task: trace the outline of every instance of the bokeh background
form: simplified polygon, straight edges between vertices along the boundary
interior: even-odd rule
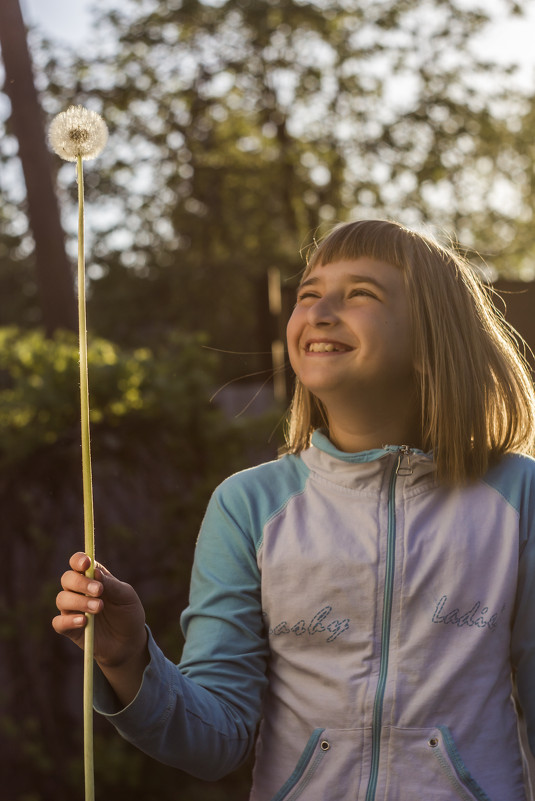
[[[110,130],[109,144],[98,160],[86,163],[86,248],[97,557],[140,592],[154,635],[172,659],[181,657],[180,611],[186,606],[192,552],[210,490],[227,474],[276,455],[291,381],[283,348],[284,327],[306,248],[333,223],[364,217],[389,217],[454,243],[501,294],[501,309],[535,346],[534,243],[535,8],[529,0],[152,0],[0,0],[1,89],[0,96],[0,792],[7,801],[75,801],[82,800],[81,653],[51,631],[54,601],[69,554],[83,546],[75,306],[76,190],[74,167],[49,152],[45,132],[54,115],[75,103],[102,113]],[[204,783],[153,762],[122,741],[106,722],[95,720],[97,799],[142,801],[246,801],[251,764],[218,783]]]

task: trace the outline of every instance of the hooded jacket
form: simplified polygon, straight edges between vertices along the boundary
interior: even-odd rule
[[[158,759],[205,779],[216,779],[240,765],[252,748],[259,719],[251,801],[444,801],[527,801],[512,689],[514,675],[532,750],[535,742],[535,460],[508,454],[478,482],[456,489],[437,485],[432,456],[401,445],[353,454],[338,451],[321,431],[315,433],[309,450],[231,476],[215,491],[207,510],[196,549],[189,604],[181,619],[187,641],[179,667],[167,660],[150,637],[151,659],[137,697],[123,710],[102,676],[97,677],[96,708],[110,719],[125,738]]]

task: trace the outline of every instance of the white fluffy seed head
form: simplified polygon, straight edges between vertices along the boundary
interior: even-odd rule
[[[107,142],[108,130],[104,121],[98,113],[89,110],[82,106],[69,106],[66,111],[59,113],[53,120],[49,129],[49,141],[54,151],[62,158],[68,161],[76,161],[80,155],[85,160],[95,158],[102,150]]]

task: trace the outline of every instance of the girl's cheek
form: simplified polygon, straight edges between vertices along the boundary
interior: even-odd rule
[[[289,332],[287,338],[287,343],[288,357],[293,370],[297,375],[298,369],[298,344],[291,336]]]
[[[298,330],[297,332],[298,323],[295,309],[288,322],[286,330],[286,335],[288,350],[291,358],[292,351],[298,347]]]
[[[297,374],[297,365],[293,349],[288,341],[288,356],[290,363],[291,366],[295,374],[296,372]]]

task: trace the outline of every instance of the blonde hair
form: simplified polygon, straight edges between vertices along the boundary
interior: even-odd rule
[[[396,266],[402,270],[409,303],[420,408],[421,436],[424,450],[433,450],[439,480],[449,485],[458,485],[481,477],[492,462],[511,450],[533,453],[535,442],[535,395],[530,371],[523,353],[527,346],[493,303],[491,290],[482,283],[466,259],[428,237],[410,230],[397,223],[379,220],[364,220],[338,226],[317,245],[308,259],[303,279],[316,267],[342,260],[353,260],[364,256]],[[288,418],[287,437],[288,452],[297,453],[309,446],[313,429],[328,426],[326,411],[322,403],[297,380]]]

